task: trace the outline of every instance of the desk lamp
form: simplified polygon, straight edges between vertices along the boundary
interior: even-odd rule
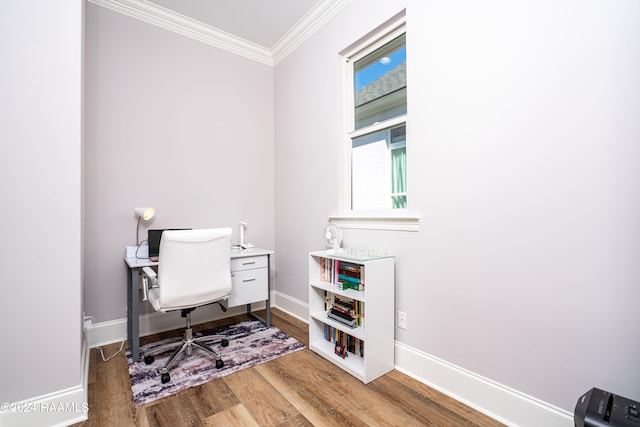
[[[145,220],[146,221],[150,219],[154,216],[155,212],[155,208],[151,207],[139,207],[134,209],[135,214],[138,218],[136,234],[136,245],[140,245],[139,236],[139,228],[141,220]]]

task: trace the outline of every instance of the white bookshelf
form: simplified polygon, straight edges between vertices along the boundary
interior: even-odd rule
[[[369,382],[392,370],[394,366],[394,258],[390,256],[376,257],[349,258],[325,251],[309,253],[309,348],[342,369],[365,383]],[[358,291],[351,289],[342,290],[328,279],[323,279],[321,274],[323,259],[329,259],[358,264],[364,269],[364,290]],[[327,317],[326,292],[364,302],[364,317],[362,326],[351,327]],[[325,324],[364,342],[364,355],[360,355],[358,346],[356,354],[349,352],[345,359],[335,353],[335,343],[325,337]]]

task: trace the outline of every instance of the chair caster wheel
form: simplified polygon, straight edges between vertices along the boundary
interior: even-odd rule
[[[156,358],[152,355],[147,355],[149,356],[145,356],[144,359],[145,364],[147,364],[148,365],[153,363],[155,359]]]
[[[219,369],[223,367],[224,365],[224,361],[220,359],[216,360],[216,368]]]
[[[227,347],[229,345],[229,341],[226,339],[222,339],[221,342],[222,347]]]
[[[168,373],[163,373],[161,376],[161,380],[162,384],[164,384],[170,381],[170,374]]]

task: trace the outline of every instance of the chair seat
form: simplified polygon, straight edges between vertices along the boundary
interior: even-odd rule
[[[192,303],[186,303],[182,305],[178,305],[178,304],[170,306],[162,305],[160,301],[160,288],[152,288],[148,290],[148,299],[155,311],[166,312],[201,306],[228,299],[230,295],[230,290],[224,290],[211,295],[209,299],[205,300],[201,300],[196,306]]]

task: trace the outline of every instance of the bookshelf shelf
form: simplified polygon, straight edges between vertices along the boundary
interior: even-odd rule
[[[348,353],[348,357],[342,359],[338,356],[334,354],[334,345],[328,341],[320,340],[315,342],[310,342],[310,349],[320,355],[330,360],[335,358],[339,358],[340,362],[339,366],[353,376],[363,381],[362,373],[364,372],[364,361],[361,357]]]
[[[325,290],[336,294],[344,296],[361,301],[366,301],[366,291],[356,291],[352,289],[347,289],[345,290],[339,289],[333,284],[328,282],[318,281],[310,281],[310,285],[319,289]]]
[[[333,320],[328,317],[326,311],[317,311],[310,314],[311,318],[328,325],[334,328],[342,330],[355,338],[363,340],[365,339],[364,334],[364,328],[357,326],[355,328],[351,328],[345,325]]]
[[[367,383],[392,370],[394,365],[394,258],[389,256],[369,259],[347,259],[326,251],[309,253],[309,348],[363,382]],[[356,320],[357,326],[353,328],[329,317],[328,312],[331,308],[347,314]],[[345,348],[346,357],[336,354],[336,341]]]

